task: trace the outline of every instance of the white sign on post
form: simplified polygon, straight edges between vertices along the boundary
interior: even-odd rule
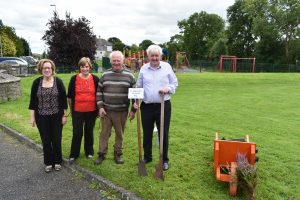
[[[144,95],[144,89],[142,88],[129,88],[128,95],[128,99],[143,99]]]

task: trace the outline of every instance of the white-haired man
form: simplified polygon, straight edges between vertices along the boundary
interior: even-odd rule
[[[146,164],[152,161],[152,138],[153,134],[154,124],[155,122],[157,127],[160,127],[161,104],[161,100],[160,93],[164,94],[165,107],[164,114],[164,129],[163,152],[163,170],[169,170],[168,146],[169,142],[168,134],[169,136],[169,131],[171,115],[171,108],[170,95],[175,93],[175,91],[178,86],[178,81],[176,76],[174,73],[172,68],[169,63],[161,61],[162,52],[162,48],[157,45],[150,45],[147,50],[147,55],[150,62],[144,65],[143,66],[140,71],[139,77],[137,81],[137,87],[144,88],[144,98],[141,104],[141,114],[144,138],[143,136],[144,160]]]

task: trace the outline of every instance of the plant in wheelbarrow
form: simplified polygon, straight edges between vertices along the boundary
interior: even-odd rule
[[[250,165],[248,160],[246,154],[237,153],[237,171],[238,185],[242,188],[246,190],[249,194],[249,199],[251,200],[255,200],[254,193],[256,187],[258,182],[258,178],[257,169],[255,166],[252,166]]]

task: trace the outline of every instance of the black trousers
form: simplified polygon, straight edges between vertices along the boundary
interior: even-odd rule
[[[79,112],[73,111],[72,114],[73,135],[72,140],[70,158],[75,158],[79,157],[81,145],[81,141],[84,134],[84,148],[86,156],[90,155],[94,155],[94,147],[93,149],[94,140],[93,131],[97,115],[97,111],[87,112]]]
[[[148,160],[152,160],[152,144],[153,134],[154,124],[155,122],[158,129],[159,136],[160,134],[160,119],[161,105],[160,103],[156,103],[146,104],[142,101],[141,108],[141,114],[143,130],[143,137],[144,159]],[[171,115],[171,103],[169,100],[165,101],[164,120],[164,128],[163,149],[163,159],[164,163],[169,161],[168,154],[169,136],[168,138],[169,132],[170,123]]]
[[[62,138],[62,127],[63,129],[62,120],[62,114],[60,113],[61,114],[47,115],[41,115],[37,114],[35,115],[37,127],[39,131],[42,142],[43,147],[44,159],[44,164],[47,165],[61,164],[62,160],[62,150],[61,146]]]

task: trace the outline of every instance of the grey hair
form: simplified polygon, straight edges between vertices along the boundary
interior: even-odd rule
[[[124,56],[122,52],[120,51],[112,51],[109,56],[110,60],[111,60],[114,55],[116,55],[120,56],[123,61],[124,61]]]
[[[158,53],[161,57],[162,55],[162,48],[160,46],[156,45],[152,44],[154,45],[150,45],[147,49],[146,51],[148,56],[151,56],[153,54],[157,54]]]

